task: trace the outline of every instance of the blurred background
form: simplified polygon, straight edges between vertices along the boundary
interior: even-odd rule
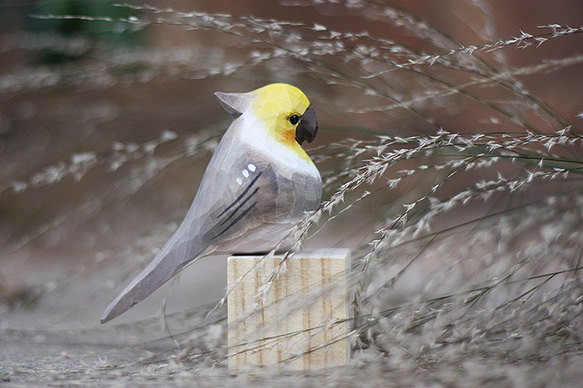
[[[539,381],[577,383],[581,349],[581,267],[583,200],[580,186],[583,101],[582,3],[578,1],[303,1],[153,1],[149,3],[69,0],[0,2],[0,365],[3,380],[19,384],[58,380],[100,384],[111,379],[135,383],[170,381],[176,374],[223,364],[225,353],[224,306],[204,317],[226,291],[225,257],[204,259],[106,327],[97,322],[107,305],[154,256],[185,216],[213,151],[231,120],[212,95],[214,91],[245,92],[273,82],[288,82],[307,94],[319,118],[320,134],[307,148],[324,177],[323,213],[303,244],[307,247],[347,247],[354,253],[350,288],[355,304],[354,365],[334,373],[303,378],[351,381],[363,375],[381,381],[494,384]],[[235,384],[221,368],[212,383]],[[144,366],[158,365],[149,377],[140,374]],[[299,376],[279,376],[281,382],[293,384]]]

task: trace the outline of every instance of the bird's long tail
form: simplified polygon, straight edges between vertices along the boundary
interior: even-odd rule
[[[144,299],[189,264],[195,261],[208,246],[200,241],[193,241],[193,236],[198,236],[189,227],[183,223],[172,237],[154,259],[124,290],[109,306],[106,310],[100,322],[105,323],[120,315]]]

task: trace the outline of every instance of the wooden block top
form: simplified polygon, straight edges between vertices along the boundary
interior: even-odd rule
[[[316,249],[308,249],[297,252],[293,254],[290,258],[295,258],[293,257],[302,258],[347,258],[350,254],[350,250],[345,248],[320,248]],[[233,255],[228,258],[261,258],[266,256],[263,254],[253,254],[251,255]],[[276,254],[272,257],[282,258],[285,256],[285,252],[280,254]]]

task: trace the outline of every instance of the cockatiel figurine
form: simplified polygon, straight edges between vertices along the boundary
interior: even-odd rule
[[[234,119],[218,146],[206,170],[195,198],[182,224],[153,260],[108,307],[100,323],[105,323],[118,316],[148,296],[186,266],[202,257],[215,253],[257,253],[290,247],[290,232],[308,213],[316,210],[320,202],[322,190],[322,180],[317,168],[301,146],[304,141],[311,142],[317,134],[318,126],[315,113],[307,97],[298,88],[285,84],[271,84],[248,93],[215,93],[220,103]]]

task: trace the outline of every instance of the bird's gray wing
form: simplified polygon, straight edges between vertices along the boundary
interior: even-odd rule
[[[268,222],[277,216],[274,201],[277,195],[278,183],[272,168],[259,154],[246,149],[230,128],[222,139],[207,168],[197,194],[184,220],[174,234],[154,259],[126,288],[109,306],[104,313],[101,323],[105,323],[126,311],[145,298],[185,267],[203,255],[211,253],[225,241],[231,240],[259,223]]]

